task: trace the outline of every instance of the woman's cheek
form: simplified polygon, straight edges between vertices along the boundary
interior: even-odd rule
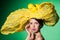
[[[31,24],[30,27],[31,31],[33,28]]]
[[[39,25],[36,25],[36,29],[38,32],[39,26]]]

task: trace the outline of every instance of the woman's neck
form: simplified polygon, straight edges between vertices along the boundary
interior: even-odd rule
[[[41,32],[36,32],[35,35],[37,36],[41,36],[42,38],[42,36]]]

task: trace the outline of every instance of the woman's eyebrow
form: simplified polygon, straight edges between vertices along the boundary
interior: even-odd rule
[[[39,22],[34,22],[37,23]]]

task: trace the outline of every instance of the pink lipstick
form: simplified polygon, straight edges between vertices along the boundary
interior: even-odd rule
[[[32,30],[36,30],[34,27]]]

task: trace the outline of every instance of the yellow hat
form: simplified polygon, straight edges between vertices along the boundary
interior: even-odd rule
[[[26,25],[28,20],[32,18],[35,18],[44,20],[44,24],[51,26],[56,24],[59,18],[57,14],[56,13],[54,6],[51,4],[53,3],[45,2],[41,4],[32,5],[34,4],[30,4],[29,3],[28,8],[19,9],[15,11],[10,13],[10,14],[7,18],[4,24],[1,29],[1,33],[7,35],[11,33],[13,33],[24,30],[25,29],[25,25]]]

